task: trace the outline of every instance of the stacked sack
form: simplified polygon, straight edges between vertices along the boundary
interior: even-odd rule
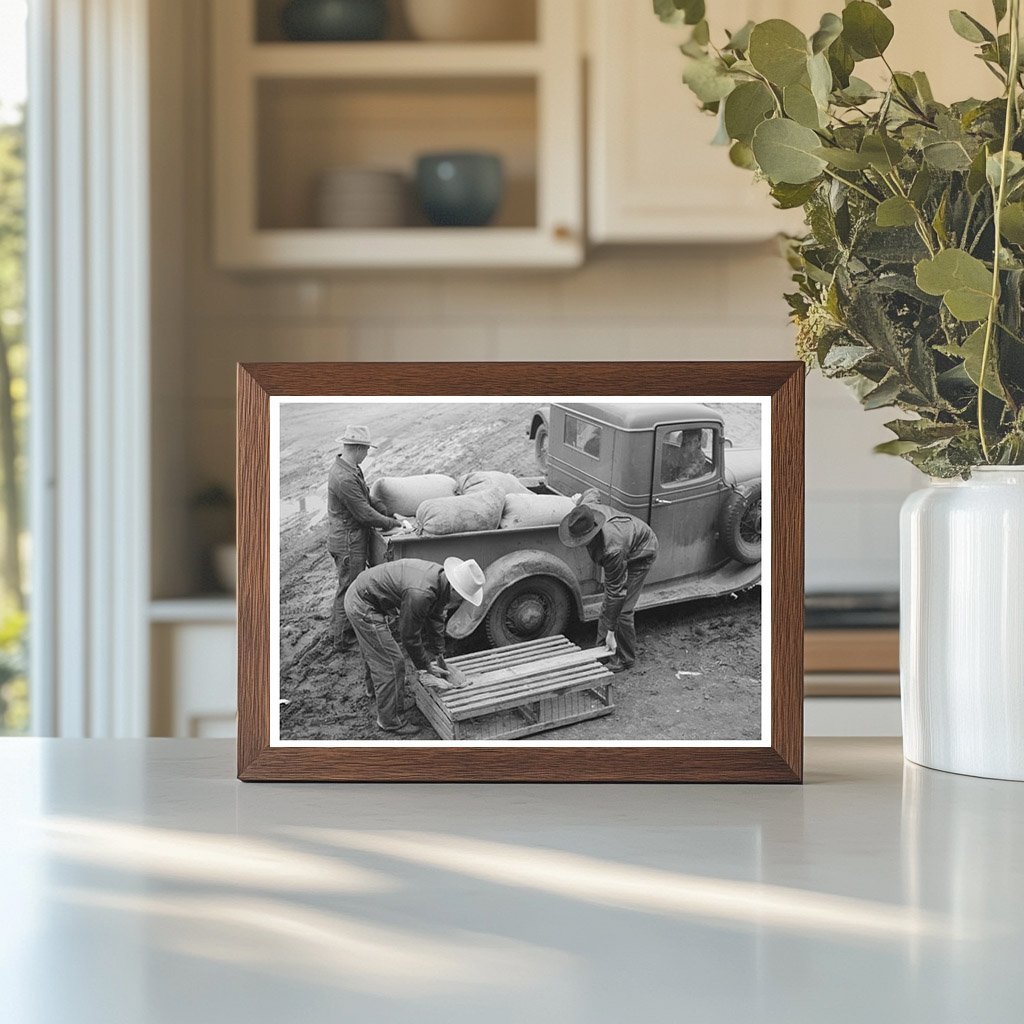
[[[437,536],[498,529],[505,503],[505,496],[501,488],[493,485],[474,489],[471,493],[429,499],[421,503],[416,512],[417,528],[419,534]]]
[[[559,495],[536,494],[527,490],[525,493],[511,493],[506,496],[503,511],[499,525],[499,529],[514,529],[558,525],[574,506],[573,499]]]
[[[375,480],[368,491],[373,499],[382,501],[389,515],[411,517],[415,516],[421,504],[426,500],[454,496],[457,492],[456,479],[440,473],[405,477],[385,477]]]
[[[457,493],[461,495],[471,494],[492,487],[498,487],[504,496],[519,493],[529,493],[527,488],[518,478],[511,474],[499,471],[473,471],[459,477],[457,481]]]

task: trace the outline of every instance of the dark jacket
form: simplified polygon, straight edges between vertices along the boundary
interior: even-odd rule
[[[383,504],[371,498],[361,470],[358,466],[352,466],[338,454],[331,468],[328,483],[328,502],[329,524],[328,548],[331,553],[346,553],[349,545],[348,536],[351,531],[367,531],[372,528],[387,530],[400,526],[399,520],[387,515]]]
[[[614,623],[627,595],[627,575],[630,566],[643,562],[653,562],[659,550],[657,536],[649,525],[629,514],[589,500],[587,506],[605,515],[605,522],[597,536],[586,547],[591,559],[602,568],[605,595],[601,614]]]
[[[420,559],[399,559],[369,568],[359,574],[352,586],[356,596],[376,612],[385,617],[398,616],[400,640],[416,667],[425,670],[430,659],[444,652],[446,607],[450,599],[450,587],[440,565]]]

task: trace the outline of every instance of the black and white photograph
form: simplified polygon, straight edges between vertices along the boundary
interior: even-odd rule
[[[770,621],[769,523],[769,403],[758,398],[361,398],[276,397],[271,400],[271,704],[273,744],[478,743],[759,746],[770,738]]]

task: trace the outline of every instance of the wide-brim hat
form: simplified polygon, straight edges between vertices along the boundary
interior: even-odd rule
[[[573,508],[563,519],[559,525],[558,530],[559,540],[568,547],[578,547],[589,543],[599,532],[605,523],[605,518],[604,514],[586,505],[580,505]]]
[[[336,443],[343,444],[351,444],[360,445],[372,448],[378,447],[378,445],[371,443],[369,427],[361,425],[348,425],[343,435],[335,439]]]
[[[479,607],[482,603],[485,578],[483,571],[474,559],[464,560],[453,556],[445,559],[443,566],[444,571],[449,583],[458,594],[475,606]]]

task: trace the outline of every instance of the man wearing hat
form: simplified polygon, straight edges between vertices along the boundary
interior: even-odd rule
[[[606,665],[615,672],[632,667],[636,660],[635,610],[644,582],[658,554],[658,540],[650,526],[632,515],[597,503],[597,490],[591,489],[584,494],[575,508],[568,513],[559,526],[560,541],[571,548],[585,546],[592,561],[602,569],[604,594],[598,625],[598,639],[617,655]]]
[[[449,557],[442,565],[418,559],[399,559],[368,568],[359,574],[345,595],[345,611],[354,631],[364,660],[366,692],[376,700],[378,726],[387,732],[404,737],[416,735],[420,728],[404,719],[403,712],[410,709],[404,700],[405,661],[402,647],[419,671],[444,679],[448,673],[437,660],[444,652],[446,621],[464,599],[478,607],[483,600],[484,574],[476,561]],[[398,620],[397,630],[401,646],[396,641],[387,621],[396,616]]]
[[[335,458],[329,474],[328,487],[328,511],[329,525],[328,548],[337,568],[337,588],[332,611],[332,632],[336,647],[344,652],[354,643],[355,636],[344,609],[345,594],[353,581],[368,565],[372,529],[390,530],[402,526],[401,521],[388,515],[383,505],[371,498],[360,466],[373,446],[368,426],[350,425],[337,441],[342,444],[342,452]]]

